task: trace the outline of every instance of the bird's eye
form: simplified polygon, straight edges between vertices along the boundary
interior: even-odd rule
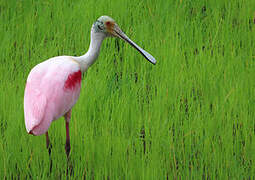
[[[100,25],[96,26],[101,30],[103,30],[101,26],[100,28]]]

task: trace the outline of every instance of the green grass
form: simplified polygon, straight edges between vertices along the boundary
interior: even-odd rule
[[[65,179],[67,162],[64,149],[65,139],[65,124],[63,118],[51,124],[49,134],[53,145],[52,154],[52,171],[50,171],[50,161],[45,145],[45,136],[34,137],[26,134],[23,111],[23,95],[27,75],[33,66],[51,57],[61,55],[80,55],[86,52],[89,45],[91,24],[100,16],[105,14],[113,17],[126,34],[159,60],[156,66],[150,64],[128,44],[116,39],[107,39],[103,43],[99,59],[84,75],[79,102],[74,106],[70,125],[71,141],[71,163],[73,167],[73,174],[66,175],[73,179],[197,179],[255,179],[255,23],[255,1],[233,0],[211,0],[145,1],[86,1],[78,0],[72,1],[50,0],[38,1],[26,0],[22,1],[0,0],[0,152],[0,179],[49,179]]]

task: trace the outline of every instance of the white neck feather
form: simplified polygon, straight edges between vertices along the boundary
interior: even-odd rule
[[[80,65],[82,73],[83,72],[85,72],[88,68],[89,67],[94,63],[98,56],[100,51],[100,49],[102,42],[106,36],[102,33],[99,33],[95,32],[94,28],[92,26],[91,33],[91,40],[89,48],[86,54],[83,55],[78,57],[73,57]]]

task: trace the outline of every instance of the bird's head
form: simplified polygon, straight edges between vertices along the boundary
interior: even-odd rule
[[[107,37],[117,37],[127,42],[137,50],[150,62],[155,65],[156,63],[156,62],[155,58],[143,49],[140,47],[129,38],[128,37],[119,27],[117,24],[111,17],[107,16],[100,16],[93,25],[94,32],[97,33],[102,33]]]
[[[113,36],[114,26],[118,26],[117,25],[113,19],[111,17],[107,16],[102,16],[98,18],[93,25],[94,30],[98,33],[102,33],[106,35],[107,36]]]

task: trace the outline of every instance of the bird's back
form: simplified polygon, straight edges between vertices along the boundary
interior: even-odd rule
[[[75,60],[68,56],[61,56],[52,58],[37,65],[32,69],[28,77],[26,86],[25,90],[24,101],[24,105],[25,121],[27,132],[35,135],[39,135],[45,133],[48,129],[52,121],[57,119],[62,116],[68,111],[69,111],[76,102],[78,98],[80,93],[81,81],[81,73],[79,65]]]

